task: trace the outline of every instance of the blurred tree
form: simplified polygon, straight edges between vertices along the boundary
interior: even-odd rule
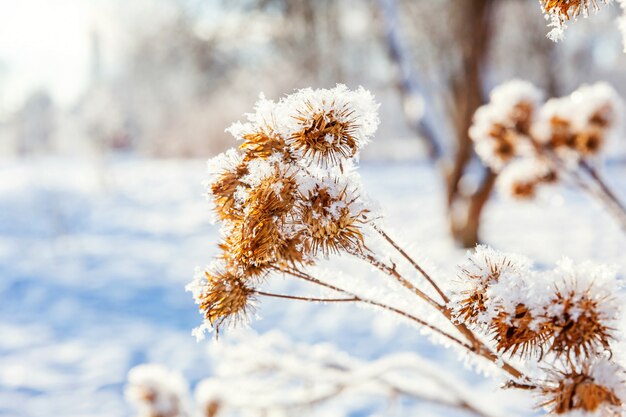
[[[468,133],[475,110],[485,102],[485,95],[494,79],[516,75],[523,67],[526,77],[540,80],[551,92],[557,88],[553,62],[552,46],[538,25],[532,30],[534,19],[544,24],[537,8],[516,0],[477,0],[470,2],[457,2],[450,0],[440,0],[426,5],[418,2],[390,0],[378,0],[384,27],[389,55],[399,69],[399,91],[406,101],[422,100],[422,112],[405,112],[408,122],[427,143],[431,159],[441,167],[445,177],[447,209],[452,236],[461,246],[474,247],[479,240],[479,230],[481,214],[495,183],[495,174],[485,167],[480,174],[473,163],[473,149]],[[513,9],[518,23],[511,25],[501,25],[500,13],[508,16]],[[522,29],[525,36],[513,32]]]

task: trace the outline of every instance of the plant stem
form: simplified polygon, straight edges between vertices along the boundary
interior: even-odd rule
[[[404,286],[412,291],[421,298],[426,301],[444,316],[470,343],[471,347],[471,351],[495,363],[512,376],[517,379],[525,377],[522,373],[514,367],[501,359],[498,355],[493,352],[481,341],[477,337],[465,324],[456,322],[450,309],[446,306],[439,304],[405,278],[400,275],[394,267],[391,267],[380,261],[370,254],[359,254],[355,254],[375,267],[398,281]]]
[[[445,307],[433,302],[438,307],[435,307],[470,343],[464,342],[429,323],[417,317],[391,306],[371,300],[365,299],[353,293],[322,281],[302,271],[290,268],[288,269],[274,268],[279,271],[333,290],[339,292],[348,296],[358,298],[358,302],[373,305],[388,310],[412,320],[453,341],[465,348],[469,351],[482,357],[497,365],[503,370],[516,379],[528,379],[524,374],[495,354],[482,342],[478,339],[474,333],[462,323],[456,323],[449,308]],[[383,264],[383,270],[386,274],[384,267],[394,271],[396,270]],[[396,273],[403,281],[407,281],[396,272]],[[410,282],[411,288],[415,288]]]
[[[312,302],[350,302],[359,301],[359,298],[355,297],[345,298],[321,298],[298,296],[288,295],[271,293],[255,290],[254,292],[259,295],[276,298],[307,301]]]
[[[424,277],[437,292],[446,304],[450,301],[445,294],[430,275],[413,259],[384,231],[374,225],[374,229],[392,246]]]
[[[398,273],[395,266],[390,266],[379,260],[370,253],[356,253],[355,251],[354,255],[367,262],[387,275],[392,277],[398,281],[402,285],[414,293],[436,309],[440,311],[444,311],[445,306],[438,303],[408,280]]]
[[[598,187],[602,194],[596,194],[598,198],[602,201],[607,208],[614,216],[619,223],[624,232],[626,232],[626,208],[624,205],[610,188],[606,182],[600,175],[597,170],[586,161],[581,159],[579,165],[584,172],[586,172]]]
[[[417,323],[422,326],[426,327],[435,332],[471,351],[472,350],[472,346],[429,323],[400,309],[372,300],[361,297],[351,292],[330,284],[324,282],[300,270],[289,268],[290,269],[274,268],[278,271],[332,290],[348,296],[355,302],[366,304],[378,307],[389,311],[404,317]],[[294,299],[308,300],[308,297],[297,297]]]

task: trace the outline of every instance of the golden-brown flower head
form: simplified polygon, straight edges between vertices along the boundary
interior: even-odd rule
[[[372,95],[362,88],[351,92],[343,84],[331,89],[321,89],[317,90],[307,89],[301,90],[285,98],[280,104],[279,119],[280,131],[289,147],[297,157],[310,159],[323,166],[338,166],[345,160],[355,157],[362,146],[366,144],[377,128],[378,124],[377,107]]]
[[[527,273],[530,263],[527,259],[516,255],[496,251],[484,245],[478,245],[474,252],[470,254],[466,263],[460,265],[460,271],[455,290],[453,300],[456,318],[461,321],[473,324],[479,323],[489,325],[491,320],[487,318],[480,317],[481,313],[485,313],[491,301],[487,293],[488,289],[494,284],[502,280],[508,281],[513,280],[518,281]]]
[[[506,166],[497,178],[497,185],[499,189],[503,194],[508,195],[517,200],[529,200],[535,198],[541,187],[554,183],[558,180],[558,176],[556,172],[548,161],[542,158],[534,157],[519,158]]]
[[[205,324],[193,332],[200,339],[209,325],[218,332],[225,325],[236,324],[246,320],[254,300],[254,289],[244,282],[244,278],[234,272],[227,270],[223,263],[217,263],[206,271],[198,271],[195,280],[187,286],[187,290],[192,292],[201,312],[206,320]]]
[[[350,108],[333,109],[325,113],[315,113],[311,104],[307,102],[307,109],[310,113],[302,112],[294,118],[303,126],[301,130],[294,133],[288,139],[291,147],[304,157],[316,159],[322,162],[326,161],[336,164],[342,159],[346,159],[355,156],[358,149],[357,142],[354,134],[358,126],[356,120],[350,118]]]
[[[310,249],[313,255],[320,253],[325,256],[343,251],[354,253],[364,250],[364,238],[361,227],[369,221],[368,216],[369,210],[361,203],[359,195],[347,184],[339,184],[330,179],[316,184],[309,190],[304,192],[299,215],[302,226],[302,233],[305,243]]]
[[[612,293],[617,286],[615,279],[615,271],[607,266],[597,265],[587,262],[576,264],[567,258],[558,263],[556,269],[549,275],[554,287],[545,305],[542,321],[550,330],[551,335],[550,344],[550,350],[556,354],[570,359],[592,356],[600,352],[611,350],[610,343],[613,338],[615,323],[619,313],[620,307]]]
[[[243,212],[241,220],[224,229],[226,239],[222,247],[225,259],[232,269],[237,269],[245,276],[257,276],[263,274],[270,265],[282,261],[286,255],[291,262],[299,258],[294,253],[293,235],[288,224],[292,222],[294,208],[300,197],[296,175],[296,171],[278,161],[264,160],[254,160],[249,163],[249,175],[241,179],[248,186],[235,195]]]
[[[285,162],[293,160],[293,156],[291,155],[289,150],[286,146],[284,139],[277,133],[272,131],[268,132],[261,130],[257,130],[252,132],[246,133],[242,136],[243,142],[240,146],[240,149],[245,152],[244,160],[247,161],[258,158],[266,159],[276,154],[282,155]]]
[[[473,140],[476,152],[485,164],[493,169],[498,171],[516,156],[521,154],[530,144],[528,139],[535,111],[541,98],[542,94],[537,88],[530,83],[520,80],[512,80],[497,87],[491,92],[489,103],[480,107],[474,114],[472,126],[469,131],[469,136]]]
[[[500,352],[512,355],[518,354],[524,356],[534,353],[541,349],[548,336],[547,330],[541,323],[537,321],[533,314],[526,305],[520,303],[515,308],[514,312],[511,314],[507,311],[502,311],[491,321],[490,330],[496,345],[496,349]]]
[[[242,159],[241,155],[233,149],[212,159],[208,162],[210,177],[207,186],[209,193],[209,198],[212,202],[213,210],[218,220],[223,221],[233,221],[241,218],[242,214],[241,206],[239,205],[234,197],[238,189],[246,186],[241,180],[248,172],[247,164]]]
[[[563,21],[578,17],[580,15],[587,15],[591,7],[598,9],[598,0],[539,0],[545,12],[550,15],[554,15],[559,17],[559,19]]]
[[[577,357],[588,356],[602,349],[609,350],[612,338],[612,330],[608,325],[609,321],[598,304],[602,300],[595,300],[588,292],[581,294],[571,291],[564,294],[557,290],[551,306],[547,310],[558,312],[557,314],[547,314],[546,324],[550,326],[550,331],[553,335],[550,349],[560,355]]]
[[[619,417],[624,413],[622,396],[624,380],[624,371],[619,366],[604,359],[601,359],[592,364],[585,364],[578,370],[550,370],[546,381],[539,387],[539,393],[543,400],[540,406],[544,407],[552,413],[558,415],[566,414],[575,411],[585,412],[608,417]]]

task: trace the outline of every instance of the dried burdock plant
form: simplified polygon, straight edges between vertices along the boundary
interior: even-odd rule
[[[553,271],[535,271],[529,259],[480,246],[461,267],[454,289],[444,288],[383,229],[382,219],[362,190],[357,170],[358,151],[372,136],[378,123],[377,106],[370,93],[362,89],[353,92],[341,85],[329,90],[302,90],[275,103],[262,97],[246,123],[237,123],[228,130],[242,142],[238,150],[231,150],[209,162],[210,177],[207,186],[215,217],[222,227],[221,255],[188,286],[206,320],[194,333],[199,339],[211,328],[218,332],[223,328],[241,322],[256,300],[269,297],[314,302],[364,304],[406,320],[428,333],[434,341],[456,348],[473,363],[506,376],[508,386],[530,389],[546,396],[543,404],[557,414],[579,409],[579,401],[586,409],[621,410],[623,396],[617,386],[602,386],[586,367],[597,358],[611,356],[619,308],[616,292],[615,271],[605,267],[563,260]],[[537,134],[540,92],[526,82],[513,82],[492,93],[492,103],[478,111],[471,134],[480,155],[496,170],[516,165],[521,155],[532,157],[533,166],[516,192],[520,195],[533,195],[538,187],[572,174],[566,157],[597,175],[588,163],[591,139],[570,140],[583,134],[598,134],[600,146],[616,122],[618,102],[610,89],[603,85],[581,89],[566,103],[575,104],[577,118],[568,118],[575,110],[555,106],[544,130]],[[331,278],[321,278],[315,264],[331,256],[347,256],[377,269],[388,282],[368,291],[369,284],[349,287],[336,270]],[[271,293],[260,289],[275,276],[290,277],[324,289],[324,296],[315,296]],[[548,375],[584,375],[582,382],[561,384]],[[206,404],[207,409],[219,410],[219,401]],[[573,404],[568,408],[560,407],[564,397]],[[394,251],[393,256],[380,250],[383,245]],[[581,103],[576,94],[587,97]]]
[[[612,87],[605,83],[582,86],[567,97],[553,98],[542,104],[540,98],[542,94],[534,85],[524,81],[513,80],[496,87],[492,92],[489,103],[479,108],[474,117],[474,123],[469,132],[477,153],[484,163],[499,174],[497,185],[500,190],[518,200],[532,200],[544,189],[562,180],[574,184],[599,201],[614,217],[622,229],[626,233],[626,207],[601,175],[603,153],[608,143],[621,128],[621,115],[624,110],[623,102]],[[524,116],[526,125],[520,129],[517,113],[513,110],[520,106],[529,107]],[[510,150],[504,156],[501,150],[503,146]]]

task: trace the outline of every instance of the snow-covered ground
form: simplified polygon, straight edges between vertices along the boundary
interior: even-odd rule
[[[194,267],[206,265],[216,252],[217,230],[209,224],[201,183],[205,173],[204,161],[115,160],[101,163],[50,158],[0,161],[0,416],[127,416],[132,412],[122,396],[127,370],[140,363],[157,362],[182,372],[193,384],[209,374],[212,366],[205,351],[210,339],[197,344],[190,331],[201,322],[192,298],[183,288],[193,275]],[[483,240],[501,250],[520,252],[549,267],[562,256],[617,263],[623,276],[626,271],[626,238],[599,206],[575,190],[560,189],[559,194],[534,204],[519,204],[496,198],[486,208]],[[358,358],[377,358],[389,352],[412,351],[439,362],[444,368],[480,385],[485,382],[463,369],[450,353],[434,347],[413,329],[355,306],[323,305],[268,299],[260,303],[252,328],[262,333],[277,328],[297,342],[331,342]],[[456,249],[448,236],[439,177],[426,163],[397,163],[393,164],[363,164],[361,171],[367,191],[383,206],[391,234],[408,243],[412,253],[427,258],[440,269],[440,276],[455,277],[454,265],[463,259],[464,251]],[[626,197],[626,166],[609,168],[609,180],[621,196]],[[342,411],[353,416],[369,415],[375,406],[344,402]],[[376,410],[383,415],[406,415],[406,410],[398,406],[391,411]],[[433,415],[451,415],[446,410],[427,408]],[[292,289],[289,282],[276,282],[276,289]]]

